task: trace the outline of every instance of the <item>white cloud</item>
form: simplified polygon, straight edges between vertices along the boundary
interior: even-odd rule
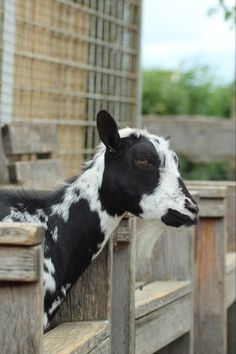
[[[174,0],[170,1],[162,0],[144,0],[143,9],[142,55],[142,62],[144,67],[154,67],[177,68],[180,62],[191,63],[198,63],[207,64],[218,70],[218,75],[227,80],[232,80],[234,77],[235,55],[235,35],[234,31],[230,30],[228,24],[224,22],[220,14],[210,17],[207,16],[207,10],[211,7],[217,4],[216,0]]]

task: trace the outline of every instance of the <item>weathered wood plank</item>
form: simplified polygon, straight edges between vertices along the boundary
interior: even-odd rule
[[[53,187],[62,181],[62,168],[60,160],[47,159],[49,160],[43,159],[42,160],[18,161],[10,165],[9,168],[11,182],[23,185],[29,188],[38,188],[42,187],[45,188],[49,187]]]
[[[135,335],[135,331],[134,327],[135,323],[134,302],[135,284],[135,262],[134,247],[135,227],[136,218],[127,216],[122,219],[115,234],[114,241],[115,252],[113,254],[112,288],[111,317],[111,346],[113,354],[127,354],[125,353],[134,354]]]
[[[60,308],[54,319],[53,326],[57,325],[63,322],[78,321],[90,321],[107,320],[109,316],[110,306],[111,266],[111,244],[109,243],[83,274],[73,287]]]
[[[7,155],[32,154],[45,154],[55,152],[57,148],[56,126],[43,124],[38,125],[34,124],[21,124],[14,123],[7,125],[3,128],[3,140],[5,148],[5,152]]]
[[[43,314],[43,289],[42,280],[43,258],[43,246],[36,246],[37,253],[40,253],[38,259],[39,277],[37,282],[25,282],[25,279],[21,277],[15,282],[0,281],[0,346],[1,354],[17,353],[38,354],[42,354],[43,322],[42,324]],[[0,259],[2,263],[2,255],[0,255]],[[30,248],[27,248],[27,252],[29,252]],[[8,272],[12,272],[11,268]]]
[[[155,117],[146,116],[143,120],[143,126],[155,134],[162,136],[170,135],[171,137],[172,145],[178,153],[182,154],[189,157],[193,160],[203,162],[226,160],[234,161],[234,150],[235,124],[233,120],[224,120],[193,117],[163,117],[153,116]]]
[[[1,127],[0,129],[0,184],[5,184],[9,183],[9,174],[7,164],[7,160],[5,154],[5,152],[3,146],[1,131]]]
[[[226,203],[227,207],[226,206],[227,222],[227,251],[230,252],[236,252],[236,237],[235,239],[236,231],[236,217],[235,219],[236,211],[236,185],[235,181],[187,181],[187,185],[191,188],[199,189],[199,187],[210,186],[212,187],[210,188],[219,187],[226,187],[227,189],[227,199]]]
[[[43,243],[45,230],[43,226],[35,225],[31,224],[13,223],[0,223],[0,245],[16,245],[31,246],[39,244]]]
[[[107,321],[95,321],[91,322],[79,322],[63,323],[45,335],[44,336],[43,340],[44,354],[83,354],[88,353],[105,340],[108,336],[109,331],[108,330],[109,326]],[[94,353],[97,353],[95,349]]]
[[[229,307],[235,302],[236,298],[236,253],[227,253],[226,256],[226,301],[227,307]]]
[[[215,218],[224,217],[226,213],[226,200],[222,198],[214,198],[212,199],[200,199],[199,206],[199,216],[202,217],[210,217]]]
[[[144,286],[141,291],[139,288],[135,292],[135,297],[136,319],[144,316],[174,301],[178,301],[178,299],[192,292],[192,289],[190,281],[158,281]]]
[[[179,300],[172,302],[146,316],[142,317],[136,321],[136,339],[135,354],[148,354],[153,353],[160,349],[191,330],[192,322],[192,300],[190,294],[180,298]]]
[[[190,349],[191,344],[190,341],[190,336],[188,333],[178,338],[174,341],[169,344],[165,347],[156,352],[155,354],[191,354]],[[186,350],[183,350],[183,348],[186,348]]]
[[[194,349],[196,354],[226,354],[226,313],[225,290],[225,251],[226,247],[224,219],[222,218],[215,219],[209,218],[201,218],[197,230],[195,241],[195,268],[194,291]]]
[[[0,281],[21,281],[30,282],[35,281],[39,279],[40,271],[39,267],[40,259],[40,255],[39,248],[35,247],[20,247],[0,246]]]

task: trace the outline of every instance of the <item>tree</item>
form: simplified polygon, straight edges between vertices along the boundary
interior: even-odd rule
[[[209,9],[208,13],[209,15],[213,15],[220,12],[223,12],[224,20],[229,23],[232,29],[235,25],[236,17],[236,6],[234,5],[226,5],[226,4],[225,0],[218,0],[218,5]]]

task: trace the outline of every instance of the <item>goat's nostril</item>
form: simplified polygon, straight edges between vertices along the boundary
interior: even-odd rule
[[[187,199],[185,201],[185,207],[191,212],[195,214],[196,214],[200,211],[199,210],[198,206],[194,203]]]

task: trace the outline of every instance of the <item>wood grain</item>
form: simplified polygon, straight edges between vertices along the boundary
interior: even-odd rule
[[[57,150],[56,127],[52,125],[48,125],[41,123],[40,125],[30,124],[25,123],[23,124],[12,123],[11,125],[6,125],[3,129],[3,140],[5,148],[6,155],[33,154],[43,154],[55,152]]]
[[[30,282],[38,280],[40,275],[40,270],[39,266],[40,262],[40,252],[38,247],[20,247],[0,246],[0,281],[21,281]]]
[[[135,303],[136,313],[135,317],[137,319],[146,315],[162,307],[167,305],[172,302],[176,301],[180,298],[186,295],[191,294],[192,288],[190,281],[158,281],[145,285],[141,290],[137,289],[135,292]]]
[[[111,323],[111,346],[113,354],[125,354],[127,353],[134,354],[135,336],[135,331],[134,326],[135,322],[134,303],[135,279],[135,258],[134,250],[135,224],[135,218],[133,217],[126,216],[121,221],[118,227],[114,238],[115,250],[113,254],[112,283]]]
[[[98,322],[94,321],[92,322],[78,322],[64,323],[60,325],[45,335],[43,340],[44,354],[83,354],[90,352],[92,350],[105,340],[108,336],[108,321],[100,321]]]
[[[73,287],[57,313],[53,323],[53,326],[57,325],[63,322],[78,321],[90,321],[107,320],[109,316],[110,306],[110,294],[111,272],[111,244],[109,243],[83,274]]]
[[[30,246],[39,244],[43,243],[45,230],[43,226],[35,225],[31,224],[13,223],[1,223],[0,221],[0,245],[17,245]]]
[[[54,187],[59,184],[62,180],[62,174],[61,163],[59,160],[49,159],[42,159],[38,160],[22,161],[17,161],[9,165],[10,178],[12,183],[23,185],[29,188],[37,188],[44,187],[42,188]]]
[[[224,219],[222,218],[215,219],[209,218],[201,218],[200,222],[197,228],[197,233],[195,239],[195,268],[194,291],[194,349],[196,354],[226,354],[226,311],[225,288],[225,251],[226,247]]]
[[[199,189],[199,187],[207,186],[216,187],[223,187],[227,188],[226,212],[227,218],[227,251],[230,252],[236,252],[236,217],[235,219],[236,211],[236,182],[234,181],[189,181],[188,180],[187,185],[191,188]],[[219,192],[218,195],[219,197]]]
[[[172,302],[148,315],[141,318],[136,321],[136,339],[135,354],[149,354],[155,352],[191,330],[192,322],[191,318],[192,308],[192,302],[191,295],[187,295],[177,300]]]
[[[176,152],[188,156],[191,160],[199,162],[204,162],[226,160],[234,161],[234,150],[235,124],[233,120],[221,120],[203,117],[205,118],[179,116],[171,117],[145,116],[143,120],[143,126],[154,133],[160,136],[165,136],[170,135],[172,144]]]
[[[39,277],[37,282],[25,282],[24,278],[20,277],[22,281],[13,282],[15,281],[0,281],[0,340],[1,354],[19,353],[26,354],[42,354],[42,348],[43,326],[42,322],[43,316],[43,286],[42,282],[43,254],[42,246],[36,246],[35,250],[37,254],[39,253],[38,265]],[[27,248],[27,252],[29,252],[30,248]],[[0,257],[2,263],[2,254]],[[17,267],[14,271],[17,272]]]

